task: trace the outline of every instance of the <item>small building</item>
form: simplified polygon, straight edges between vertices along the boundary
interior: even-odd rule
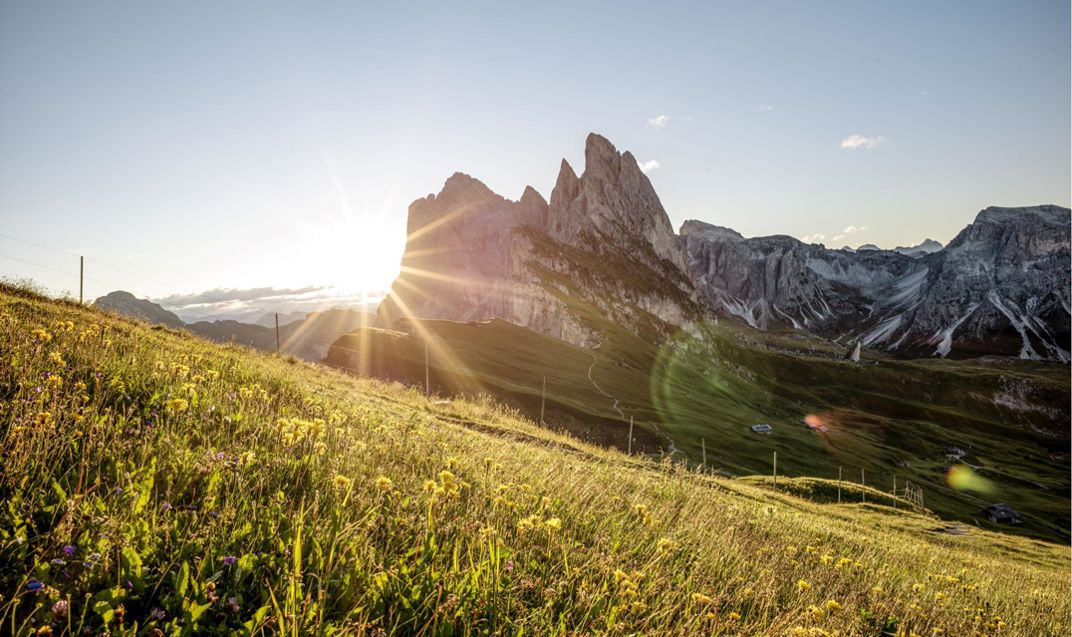
[[[989,506],[983,511],[990,522],[998,524],[1020,524],[1023,522],[1018,512],[1007,504],[1003,503],[997,503]]]
[[[773,427],[769,424],[764,423],[762,424],[756,424],[751,426],[751,430],[755,433],[763,435],[770,435],[773,431]]]

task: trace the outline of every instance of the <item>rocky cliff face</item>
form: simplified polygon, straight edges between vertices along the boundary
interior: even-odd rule
[[[838,339],[859,340],[866,346],[944,357],[955,351],[972,354],[986,353],[1069,361],[1070,211],[1053,205],[1024,208],[987,208],[945,248],[920,255],[881,250],[832,250],[780,236],[747,239],[730,230],[694,221],[685,222],[681,231],[693,278],[709,303],[763,330],[780,323]]]
[[[471,177],[455,173],[438,193],[410,204],[407,242],[400,275],[379,311],[381,325],[390,327],[406,316],[467,321],[500,318],[582,346],[596,346],[602,339],[600,320],[609,320],[636,334],[667,333],[703,315],[697,292],[687,274],[686,260],[667,215],[651,185],[629,152],[620,154],[606,139],[594,134],[587,139],[585,172],[579,177],[564,159],[549,204],[530,186],[517,202],[502,198]]]
[[[786,236],[747,238],[732,230],[697,221],[687,221],[676,235],[653,187],[629,152],[619,153],[609,141],[593,133],[586,142],[584,171],[579,177],[564,159],[549,202],[529,186],[518,201],[505,200],[474,178],[458,173],[449,178],[440,193],[413,202],[409,212],[409,235],[400,275],[379,311],[380,325],[390,327],[406,316],[464,321],[500,318],[581,346],[597,346],[604,338],[608,322],[647,339],[657,339],[719,314],[734,316],[759,329],[793,327],[845,342],[921,355],[993,353],[1067,361],[1069,357],[1069,210],[1053,206],[987,209],[944,249],[932,239],[912,248],[831,250]]]

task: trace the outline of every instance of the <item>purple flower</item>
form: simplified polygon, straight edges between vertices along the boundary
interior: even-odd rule
[[[225,452],[219,451],[221,452],[217,452],[215,456],[217,460],[223,460],[227,457],[226,456]]]
[[[514,564],[513,560],[507,560],[504,566],[504,571],[508,573],[512,572],[514,568]]]
[[[232,596],[228,598],[226,605],[226,610],[233,614],[237,614],[240,610],[241,607],[237,601],[236,597]]]
[[[226,556],[223,561],[224,561],[224,564],[229,565],[227,566],[233,565],[237,562],[237,558],[234,556]]]
[[[75,545],[67,545],[63,547],[63,552],[69,557],[74,555],[77,549]]]
[[[51,610],[52,614],[58,619],[66,618],[69,608],[69,603],[65,600],[59,600],[52,605]]]
[[[165,511],[165,513],[169,511],[173,508],[171,504],[164,500],[161,504],[161,508],[164,513]]]
[[[123,488],[121,487],[116,487],[115,490],[115,494],[122,494],[123,492]]]
[[[40,591],[45,588],[45,584],[37,579],[35,578],[30,580],[27,584],[27,589],[34,592]]]
[[[219,517],[219,513],[215,511],[211,511],[210,513],[209,511],[209,515],[212,519],[217,520]]]
[[[166,612],[159,608],[154,608],[150,613],[149,618],[153,621],[160,621],[166,618]]]

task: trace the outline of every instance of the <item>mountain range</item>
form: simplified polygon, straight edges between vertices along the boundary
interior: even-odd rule
[[[115,291],[93,301],[94,305],[100,308],[174,329],[183,329],[215,341],[242,344],[261,350],[274,352],[276,348],[275,314],[266,314],[254,324],[231,320],[184,322],[174,313],[147,299],[141,299],[126,291]],[[333,308],[309,313],[280,314],[280,352],[311,361],[324,360],[330,345],[341,335],[360,327],[374,325],[375,315],[358,310],[342,308]]]
[[[1070,345],[1070,209],[1050,205],[986,209],[945,247],[931,239],[909,248],[834,250],[781,235],[746,238],[735,231],[700,221],[687,220],[676,234],[652,186],[629,152],[619,153],[607,139],[591,133],[585,146],[585,169],[579,177],[564,159],[549,202],[529,186],[517,202],[501,197],[470,176],[455,172],[438,192],[410,205],[407,243],[401,273],[379,310],[380,324],[388,327],[404,316],[465,321],[499,318],[578,345],[595,348],[602,341],[597,316],[615,322],[642,338],[659,340],[679,329],[694,331],[699,323],[729,316],[758,329],[797,329],[848,345],[857,343],[910,356],[997,355],[1068,362]]]

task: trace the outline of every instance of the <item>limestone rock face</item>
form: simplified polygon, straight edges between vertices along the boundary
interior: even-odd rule
[[[1020,208],[987,208],[944,249],[908,254],[884,250],[833,250],[781,236],[746,239],[734,231],[695,221],[685,222],[681,231],[693,279],[707,303],[764,330],[780,323],[833,338],[859,339],[863,345],[925,355],[946,356],[955,351],[966,354],[996,354],[1069,361],[1070,210],[1055,205]]]
[[[579,178],[566,160],[562,162],[550,204],[530,186],[517,202],[500,197],[474,178],[458,173],[448,179],[440,193],[415,201],[409,208],[408,237],[400,275],[379,311],[381,325],[389,327],[405,316],[466,321],[500,318],[582,346],[593,346],[602,341],[601,329],[591,320],[592,312],[637,334],[667,333],[702,314],[695,288],[686,273],[684,252],[651,185],[629,153],[619,154],[605,138],[591,134],[587,140],[585,172]]]

